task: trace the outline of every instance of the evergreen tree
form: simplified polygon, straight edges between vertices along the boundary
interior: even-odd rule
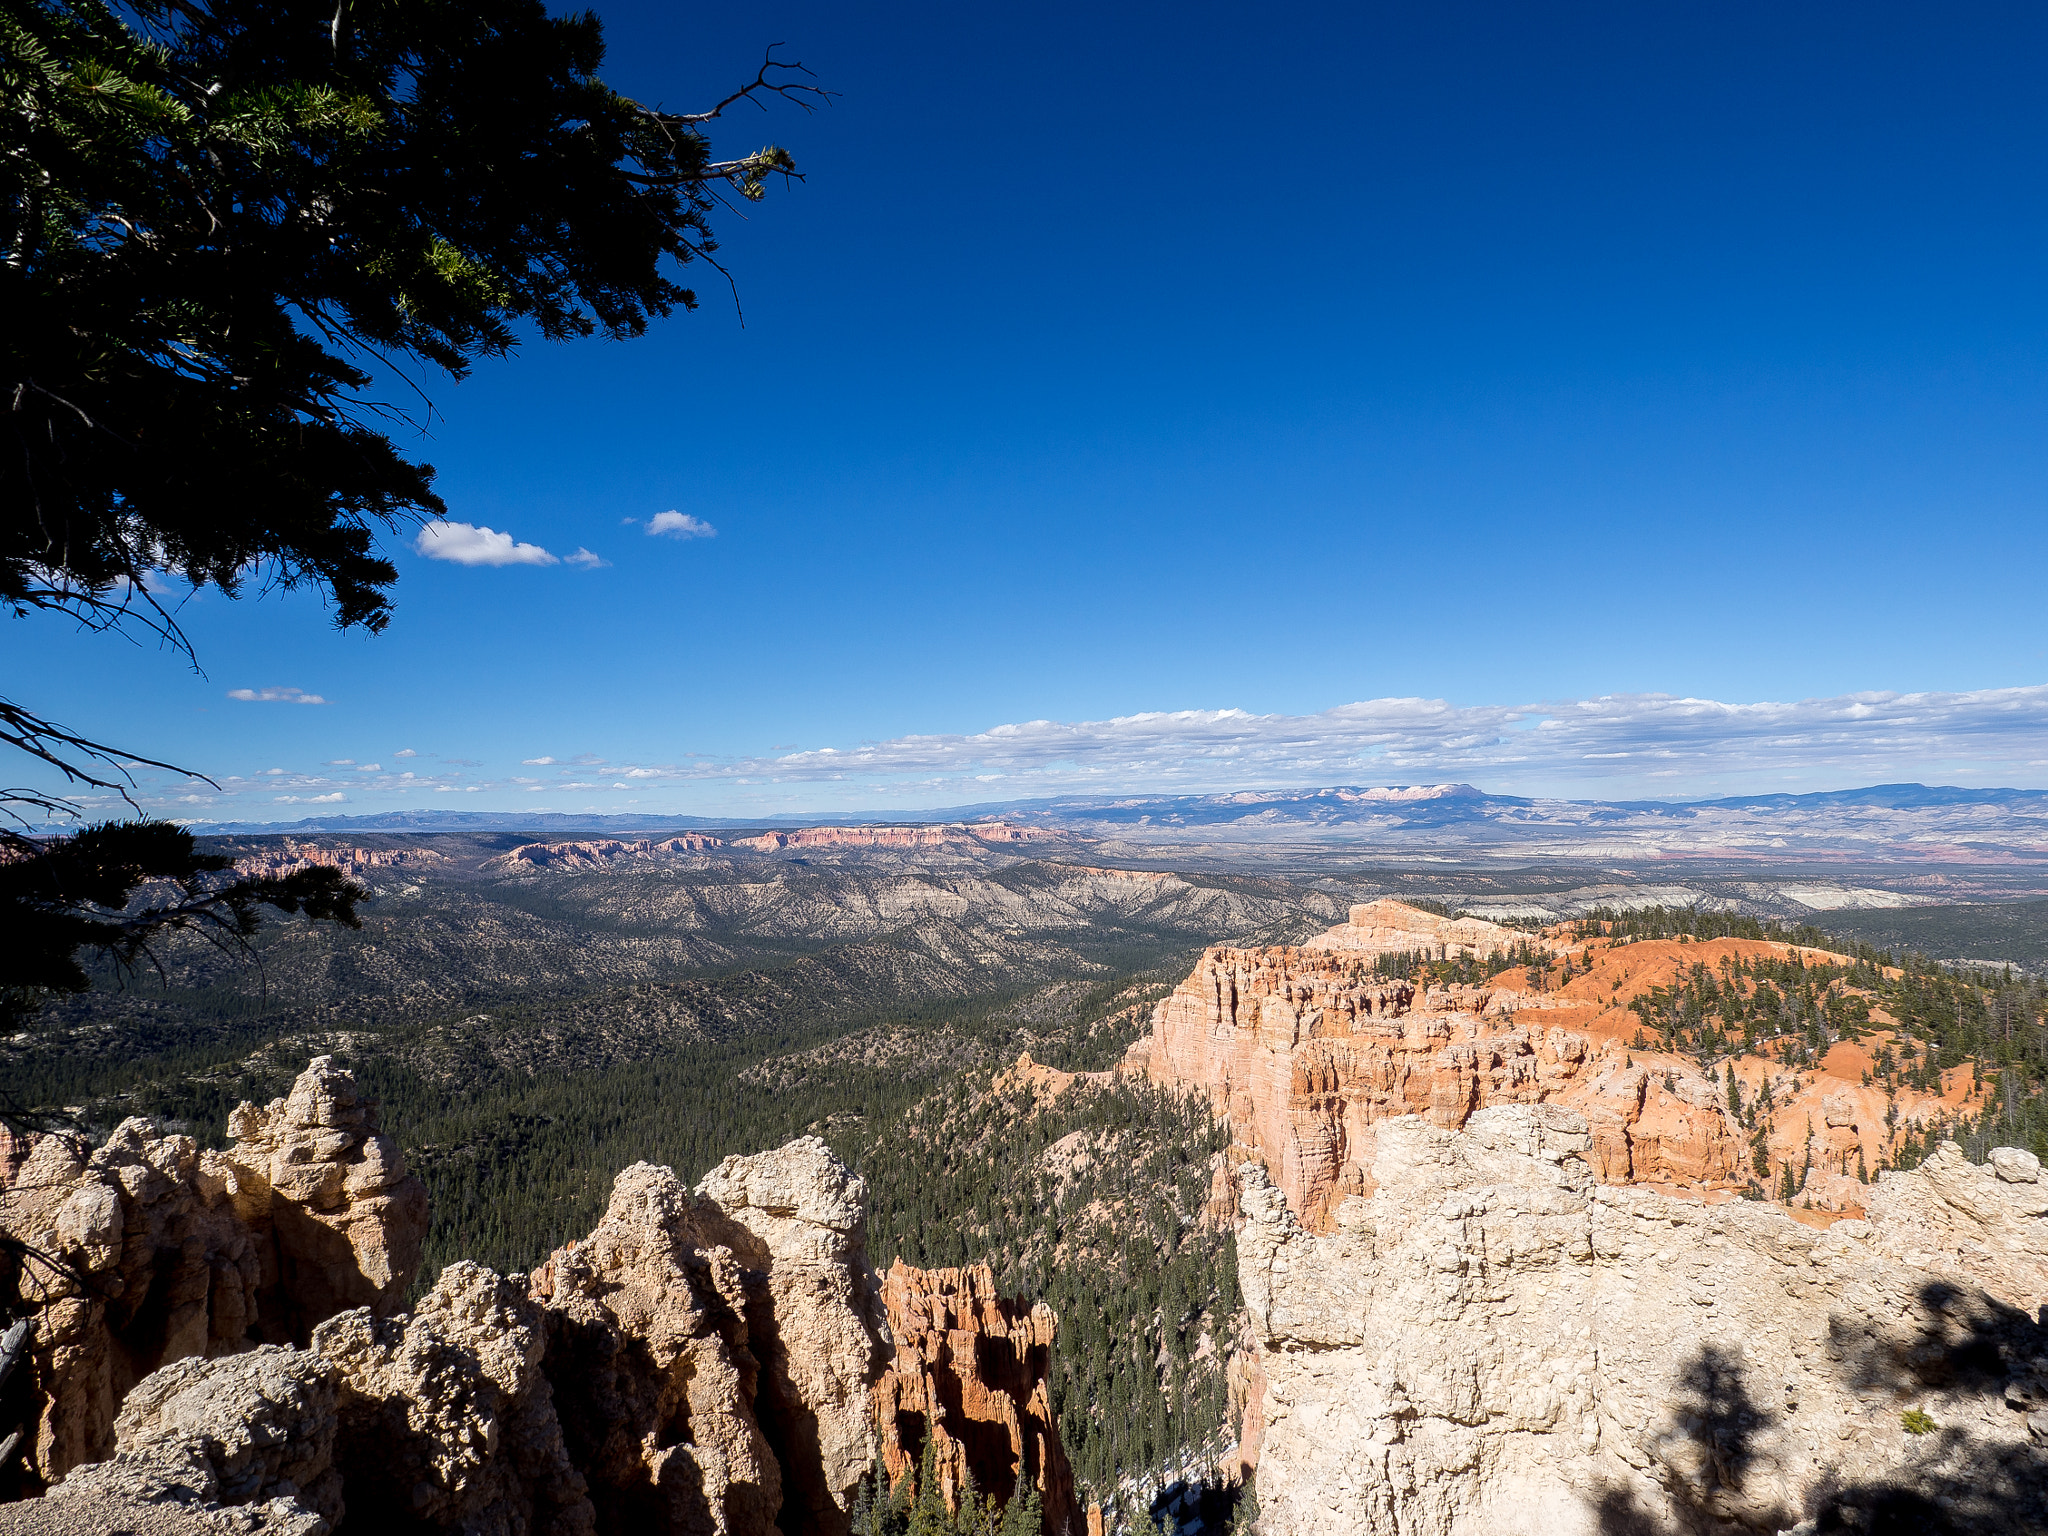
[[[1035,1486],[1023,1483],[1004,1511],[1000,1528],[1000,1536],[1043,1536],[1044,1521],[1041,1495]]]
[[[443,515],[431,467],[407,458],[384,429],[400,416],[371,367],[423,366],[460,379],[477,359],[511,352],[524,329],[551,339],[632,336],[696,296],[674,278],[716,248],[709,220],[726,190],[751,199],[794,164],[781,148],[715,162],[704,127],[734,103],[779,95],[809,106],[824,94],[771,57],[751,83],[708,112],[676,115],[642,105],[604,85],[602,26],[594,14],[554,16],[537,0],[337,6],[331,23],[281,0],[0,0],[0,399],[0,609],[65,613],[89,629],[130,631],[192,654],[172,610],[153,596],[165,574],[234,597],[252,583],[320,593],[341,628],[384,629],[397,572],[375,538]],[[29,863],[35,903],[9,892],[0,920],[10,936],[0,992],[14,1014],[34,1004],[142,883],[189,870],[152,823],[113,823],[52,846],[25,836],[39,820],[77,816],[53,790],[0,788],[0,862]],[[72,731],[46,713],[0,698],[0,740],[71,785],[130,796],[132,766],[173,767]],[[228,882],[184,883],[175,917],[242,938],[253,906],[283,903]],[[83,863],[139,874],[125,885],[65,883]],[[121,918],[127,939],[179,925],[161,911]],[[344,917],[334,889],[284,909]]]
[[[955,1536],[953,1514],[947,1507],[940,1485],[936,1464],[935,1446],[936,1436],[928,1428],[919,1459],[915,1499],[910,1508],[907,1526],[908,1536]]]

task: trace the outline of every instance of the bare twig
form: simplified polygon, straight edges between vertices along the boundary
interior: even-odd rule
[[[0,742],[34,756],[58,770],[70,784],[115,792],[139,814],[142,809],[131,793],[134,787],[131,766],[156,768],[197,779],[218,790],[220,786],[205,775],[178,765],[134,754],[65,729],[0,697]],[[28,822],[7,807],[18,804],[55,813],[74,809],[57,800],[32,791],[0,791],[0,812],[28,828]],[[102,777],[101,772],[110,770],[119,777]],[[105,764],[104,770],[87,764]]]
[[[786,71],[816,78],[801,62],[787,63],[773,59],[773,53],[784,44],[779,42],[768,47],[763,63],[754,80],[718,103],[708,111],[691,114],[668,114],[647,109],[650,115],[667,124],[691,126],[719,118],[726,108],[744,100],[765,111],[767,105],[758,99],[759,95],[772,93],[791,101],[808,113],[829,102],[836,93],[803,81],[770,79],[770,70]]]

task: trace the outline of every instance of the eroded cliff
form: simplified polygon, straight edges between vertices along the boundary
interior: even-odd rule
[[[2029,1285],[2041,1284],[2042,1170],[2029,1155],[2011,1152],[1986,1169],[1951,1158],[1935,1173],[1885,1174],[1875,1222],[1841,1221],[1819,1234],[1756,1202],[1711,1205],[1598,1182],[1586,1120],[1554,1105],[1506,1105],[1472,1113],[1461,1132],[1405,1116],[1377,1127],[1372,1198],[1340,1201],[1324,1236],[1300,1225],[1279,1188],[1254,1167],[1246,1170],[1239,1263],[1267,1374],[1259,1492],[1267,1536],[1430,1536],[1467,1531],[1575,1536],[1626,1530],[1721,1531],[1844,1529],[2037,1531],[2048,1518],[2048,1338],[2027,1311],[1936,1266],[1891,1256],[1927,1238],[1915,1213],[1941,1203],[1959,1244],[2035,1254]]]
[[[1007,1505],[1024,1485],[1039,1491],[1046,1532],[1079,1530],[1080,1515],[1070,1470],[1059,1441],[1047,1380],[1057,1321],[1045,1305],[1002,1297],[988,1265],[921,1270],[898,1261],[884,1277],[881,1291],[894,1344],[894,1355],[873,1392],[882,1461],[893,1485],[914,1474],[929,1440],[934,1474],[949,1508],[957,1510],[962,1490],[971,1485]]]
[[[876,1403],[914,1358],[936,1448],[956,1488],[970,1473],[987,1489],[1025,1472],[1061,1510],[1073,1500],[1045,1390],[1051,1314],[996,1299],[987,1274],[896,1272],[904,1324],[890,1376],[886,1306],[865,1254],[865,1185],[815,1137],[718,1165],[693,1192],[668,1169],[640,1163],[620,1173],[599,1226],[525,1277],[454,1263],[410,1312],[395,1311],[418,1259],[425,1203],[349,1079],[321,1057],[282,1101],[235,1112],[235,1147],[215,1155],[131,1121],[98,1150],[46,1138],[34,1144],[0,1207],[9,1231],[48,1257],[16,1277],[16,1302],[37,1314],[38,1466],[53,1485],[47,1498],[0,1507],[0,1531],[229,1530],[315,1536],[335,1526],[483,1536],[594,1536],[653,1531],[728,1536],[847,1532],[857,1493],[877,1454]],[[36,1285],[58,1287],[37,1309]]]
[[[1377,1125],[1410,1113],[1451,1129],[1482,1108],[1507,1103],[1551,1103],[1579,1112],[1590,1127],[1589,1164],[1602,1182],[1647,1185],[1728,1200],[1760,1179],[1769,1194],[1786,1168],[1800,1172],[1802,1199],[1824,1213],[1860,1214],[1868,1175],[1884,1166],[1898,1133],[1956,1111],[1967,1098],[1963,1085],[1928,1093],[1872,1085],[1870,1047],[1844,1042],[1802,1066],[1738,1050],[1717,1073],[1704,1072],[1696,1059],[1645,1045],[1632,1000],[1696,967],[1799,954],[1818,967],[1841,959],[1770,941],[1571,943],[1381,901],[1354,907],[1351,921],[1304,945],[1249,949],[1214,946],[1155,1012],[1150,1030],[1127,1054],[1123,1069],[1168,1087],[1205,1093],[1310,1228],[1326,1229],[1338,1201],[1371,1191]],[[1563,960],[1562,980],[1542,987],[1519,965],[1477,985],[1420,986],[1374,974],[1375,955],[1492,956],[1516,945]],[[1738,1114],[1727,1089],[1730,1076],[1751,1114]]]

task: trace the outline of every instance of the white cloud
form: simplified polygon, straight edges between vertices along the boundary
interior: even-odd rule
[[[347,759],[338,759],[336,760],[327,760],[325,766],[356,766],[355,760]]]
[[[625,777],[629,779],[635,779],[658,778],[667,776],[666,770],[634,767],[624,770]]]
[[[270,702],[318,705],[327,703],[324,697],[306,692],[296,687],[267,687],[259,689],[243,688],[229,690],[227,696],[232,699],[245,702]]]
[[[680,539],[715,537],[717,532],[714,526],[690,514],[670,510],[657,514],[644,525],[649,536],[670,536]]]
[[[608,568],[612,563],[580,545],[573,553],[565,558],[568,564],[588,569]]]
[[[416,552],[429,558],[468,566],[553,565],[561,563],[559,558],[538,545],[515,541],[512,535],[465,522],[432,522],[422,528],[413,544]]]
[[[543,756],[530,759],[522,760],[522,765],[529,766],[545,766],[555,764],[557,760],[551,756]]]
[[[416,750],[407,748],[397,751],[394,755],[396,758],[403,759],[415,758],[419,755]]]
[[[274,797],[273,803],[296,804],[322,804],[345,803],[347,797],[339,791],[331,793],[311,796],[286,795]]]
[[[1312,715],[1262,715],[1236,709],[1150,712],[1097,721],[1008,723],[972,734],[906,736],[855,747],[706,762],[659,770],[668,779],[821,783],[879,782],[928,803],[937,787],[960,789],[1003,774],[1006,793],[1018,796],[1075,792],[1182,791],[1317,785],[1425,783],[1466,777],[1495,792],[1673,796],[1739,792],[1791,771],[1841,786],[1897,781],[2033,784],[2041,774],[2028,766],[2048,753],[2048,685],[1952,693],[1865,693],[1793,702],[1733,703],[1652,693],[1460,708],[1441,700],[1394,698],[1354,702]]]
[[[370,763],[361,765],[360,771],[368,773],[381,772],[381,765],[376,763]]]

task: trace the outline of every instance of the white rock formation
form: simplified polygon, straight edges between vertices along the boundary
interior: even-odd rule
[[[1940,1269],[1892,1258],[1902,1236],[1884,1217],[1816,1232],[1748,1201],[1708,1206],[1594,1181],[1585,1121],[1553,1106],[1508,1105],[1475,1113],[1461,1134],[1408,1116],[1379,1126],[1374,1198],[1343,1201],[1327,1237],[1305,1232],[1258,1168],[1246,1167],[1238,1263],[1269,1380],[1258,1482],[1262,1536],[1464,1536],[1473,1533],[1579,1536],[1630,1531],[1770,1531],[1817,1528],[2036,1532],[2048,1525],[2048,1344],[2028,1314]],[[1958,1173],[1945,1162],[1932,1173],[1885,1181],[1896,1210],[1918,1212],[1938,1197],[1965,1251],[1972,1231],[2008,1234],[2007,1269],[2018,1275],[2039,1243],[2039,1183],[1989,1172]]]
[[[1954,1143],[1945,1143],[1912,1174],[1883,1174],[1868,1199],[1868,1212],[1879,1250],[1908,1264],[1985,1291],[2033,1313],[2048,1306],[2048,1178],[2034,1154],[2011,1148],[1992,1149],[1986,1165],[1971,1164]]]
[[[334,1371],[317,1357],[289,1348],[265,1347],[221,1359],[185,1358],[156,1371],[127,1396],[116,1424],[119,1451],[111,1459],[76,1469],[44,1498],[0,1506],[0,1533],[11,1536],[167,1531],[273,1533],[277,1536],[323,1536],[343,1515],[341,1479],[332,1464],[337,1421]]]
[[[201,1152],[189,1136],[161,1135],[146,1120],[126,1120],[97,1150],[62,1135],[39,1136],[0,1194],[0,1231],[47,1258],[30,1261],[20,1283],[38,1304],[32,1347],[40,1391],[33,1454],[38,1472],[48,1480],[113,1452],[116,1411],[137,1382],[167,1362],[238,1352],[254,1343],[303,1343],[312,1326],[343,1308],[366,1306],[385,1314],[399,1302],[418,1264],[427,1225],[427,1196],[347,1074],[319,1056],[296,1081],[290,1094],[262,1108],[244,1103],[229,1120],[234,1142],[225,1152]]]
[[[331,1365],[339,1388],[337,1464],[345,1477],[354,1528],[419,1528],[481,1536],[587,1536],[596,1528],[585,1482],[569,1460],[542,1360],[546,1344],[546,1320],[523,1286],[472,1262],[450,1265],[413,1312],[382,1320],[366,1308],[341,1313],[314,1330],[311,1351]]]
[[[846,1531],[853,1497],[875,1454],[867,1385],[881,1369],[883,1316],[864,1250],[866,1184],[813,1135],[752,1157],[728,1157],[698,1185],[696,1220],[705,1241],[726,1246],[742,1266],[748,1288],[749,1346],[762,1367],[760,1413],[772,1423],[785,1475],[784,1499],[803,1501],[806,1529],[830,1536]]]

